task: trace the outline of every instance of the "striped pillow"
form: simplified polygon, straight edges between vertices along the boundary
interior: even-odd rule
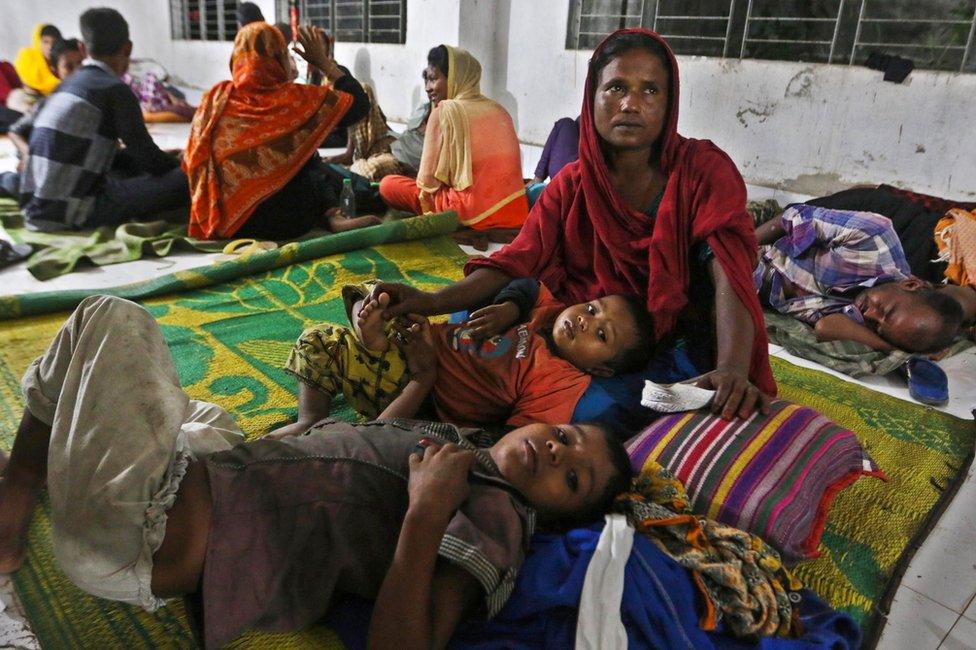
[[[701,411],[673,414],[661,418],[626,443],[634,470],[639,473],[648,461],[656,461],[671,471],[685,486],[694,512],[760,536],[782,552],[787,560],[815,558],[830,505],[836,494],[863,475],[886,478],[858,442],[853,433],[834,423],[813,409],[777,400],[766,417],[758,413],[747,419],[723,420],[717,416]]]

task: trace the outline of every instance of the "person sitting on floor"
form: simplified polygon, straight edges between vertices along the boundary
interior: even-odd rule
[[[189,198],[188,187],[177,158],[160,150],[147,131],[137,100],[120,78],[128,68],[132,48],[126,20],[115,9],[99,8],[85,11],[79,20],[87,57],[78,71],[60,85],[36,117],[29,143],[29,156],[20,180],[20,203],[27,227],[36,230],[56,230],[90,228],[116,224],[187,206]],[[120,149],[118,141],[124,142],[126,158],[134,162],[142,173],[131,178],[119,179],[107,176]]]
[[[232,80],[220,82],[205,94],[195,115],[183,164],[190,183],[192,200],[189,235],[203,239],[242,237],[282,240],[297,238],[318,225],[334,232],[378,224],[376,217],[344,215],[337,208],[342,179],[330,171],[317,154],[317,146],[333,128],[341,128],[361,119],[369,111],[369,102],[359,83],[331,57],[322,32],[312,27],[300,27],[300,54],[332,82],[326,86],[299,85],[290,81],[287,43],[280,30],[264,22],[254,22],[242,28],[236,36],[231,61]]]
[[[528,206],[521,174],[520,148],[511,117],[502,106],[480,94],[481,65],[476,59],[463,49],[441,44],[446,53],[447,65],[446,94],[431,111],[427,124],[420,166],[416,179],[402,175],[388,175],[380,181],[380,195],[388,206],[416,214],[451,210],[455,211],[461,224],[479,230],[491,228],[519,228],[527,216]]]
[[[246,443],[234,419],[217,405],[188,399],[158,324],[144,308],[118,297],[96,296],[84,300],[24,376],[22,386],[26,406],[0,486],[0,573],[15,571],[23,561],[27,528],[39,490],[47,483],[54,555],[71,581],[93,595],[155,610],[169,597],[185,596],[192,629],[204,648],[222,647],[248,628],[276,631],[298,630],[317,624],[341,592],[376,600],[369,633],[369,647],[444,647],[462,618],[482,612],[492,617],[509,598],[536,524],[561,529],[594,523],[630,485],[630,461],[615,433],[599,425],[526,425],[493,442],[481,431],[400,419],[415,415],[409,391],[390,404],[381,420],[359,425],[325,420],[302,436],[278,440],[264,438]],[[431,348],[418,338],[402,344],[411,367],[427,369],[411,381],[422,392],[430,387],[429,374],[436,371]]]
[[[542,183],[556,175],[563,167],[579,158],[580,118],[573,119],[566,117],[556,120],[548,137],[535,172],[534,178],[529,181],[529,185]]]
[[[7,196],[15,199],[19,197],[20,177],[29,155],[29,142],[37,112],[42,108],[47,98],[43,98],[30,110],[22,115],[9,126],[8,136],[16,148],[18,160],[16,172],[0,172],[0,196]],[[81,64],[83,57],[79,41],[73,38],[58,41],[51,48],[51,60],[59,77],[62,81],[74,73]]]
[[[35,27],[32,37],[32,45],[21,49],[13,63],[22,86],[8,97],[7,107],[23,113],[27,112],[33,104],[52,93],[61,81],[56,75],[50,54],[53,44],[62,38],[60,30],[53,25],[40,24]]]
[[[797,203],[757,229],[757,238],[763,247],[754,274],[754,281],[762,302],[780,313],[794,317],[813,326],[820,341],[845,340],[860,342],[876,350],[887,351],[898,349],[910,352],[931,353],[945,349],[959,333],[964,314],[960,303],[950,295],[911,275],[902,247],[889,219],[875,213],[834,210]]]
[[[594,376],[609,376],[642,367],[653,353],[652,322],[638,299],[616,294],[568,307],[557,301],[547,289],[531,278],[515,280],[497,295],[493,304],[472,313],[465,325],[443,324],[430,325],[422,316],[409,317],[436,351],[436,381],[430,388],[433,409],[440,420],[461,425],[481,426],[502,423],[516,427],[531,422],[557,423],[570,421],[577,402]],[[377,299],[364,300],[366,288],[346,287],[343,292],[350,321],[355,323],[354,329],[324,324],[307,329],[298,339],[284,368],[300,380],[298,422],[279,428],[274,435],[283,436],[298,433],[329,414],[333,397],[341,392],[360,414],[373,418],[395,397],[406,392],[416,371],[385,333],[382,312],[389,304],[389,295],[379,294]]]
[[[255,22],[264,22],[265,18],[260,8],[253,2],[240,2],[237,7],[236,14],[239,29]]]
[[[375,99],[372,88],[368,84],[363,86],[371,100],[371,108],[368,116],[348,129],[348,145],[345,153],[325,159],[331,163],[350,166],[351,171],[374,181],[378,181],[388,175],[398,175],[416,177],[422,157],[427,124],[432,108],[447,97],[448,62],[446,46],[437,46],[428,53],[428,65],[422,73],[427,101],[418,106],[408,120],[406,130],[400,135],[390,129],[385,115]]]

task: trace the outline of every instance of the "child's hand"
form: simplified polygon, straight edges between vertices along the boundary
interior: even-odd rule
[[[409,461],[410,474],[408,482],[409,508],[432,520],[448,521],[467,497],[470,489],[468,476],[475,459],[474,453],[449,443],[443,446],[431,445],[425,448],[423,454],[411,454]]]
[[[503,303],[486,306],[471,313],[466,323],[466,327],[470,328],[471,335],[476,338],[483,339],[492,337],[505,331],[519,321],[519,310],[514,302],[507,301]]]
[[[432,382],[436,377],[437,363],[432,333],[429,320],[425,317],[415,314],[409,314],[398,321],[394,321],[393,327],[396,334],[394,340],[406,357],[408,368],[413,378],[421,381],[428,380]]]

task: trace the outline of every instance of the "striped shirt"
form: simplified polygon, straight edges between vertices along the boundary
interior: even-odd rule
[[[825,315],[842,311],[856,320],[864,320],[852,301],[865,288],[909,278],[911,274],[903,249],[889,219],[876,213],[826,209],[803,204],[793,204],[781,215],[786,234],[773,244],[763,248],[753,277],[763,303],[784,314],[813,325]]]
[[[125,144],[128,157],[132,158],[141,170],[153,174],[161,174],[177,166],[178,159],[160,150],[147,131],[138,101],[129,88],[106,63],[87,58],[78,71],[59,85],[35,118],[29,141],[29,157],[21,178],[20,203],[28,228],[35,230],[58,230],[83,227],[92,211],[119,148],[119,139]]]

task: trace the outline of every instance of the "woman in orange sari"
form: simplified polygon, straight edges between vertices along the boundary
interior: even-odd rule
[[[476,229],[520,227],[529,212],[521,171],[520,148],[511,118],[502,106],[482,95],[480,91],[481,68],[477,59],[463,49],[442,45],[447,54],[447,98],[436,103],[428,120],[419,172],[416,179],[405,176],[386,176],[380,182],[380,195],[389,206],[415,213],[454,210],[461,224]]]
[[[192,203],[188,235],[205,239],[248,237],[282,240],[296,238],[316,226],[326,226],[334,232],[378,223],[375,217],[351,218],[336,211],[341,182],[330,173],[315,150],[330,131],[359,121],[369,111],[369,101],[359,83],[332,59],[321,32],[311,27],[300,27],[301,55],[326,76],[330,83],[321,87],[291,83],[286,40],[278,29],[262,21],[244,26],[236,35],[231,62],[232,80],[220,82],[205,94],[194,118],[183,166],[190,184]]]

